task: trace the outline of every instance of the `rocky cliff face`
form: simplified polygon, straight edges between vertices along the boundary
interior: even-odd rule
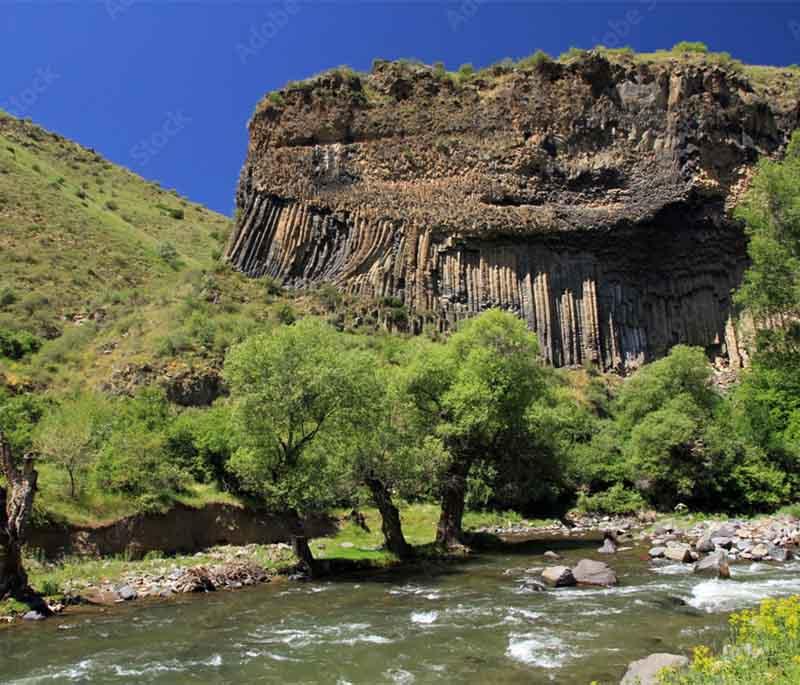
[[[363,297],[400,297],[416,322],[434,319],[442,329],[492,306],[515,311],[538,333],[545,356],[557,366],[594,362],[606,369],[626,370],[663,353],[681,341],[737,356],[729,320],[732,292],[746,266],[744,230],[729,215],[759,156],[779,154],[798,121],[798,73],[775,71],[772,94],[751,82],[746,75],[705,62],[644,63],[592,53],[569,63],[545,62],[529,69],[499,67],[462,84],[429,67],[379,62],[368,76],[337,71],[288,88],[263,100],[250,123],[250,143],[237,194],[239,218],[226,255],[235,267],[252,276],[270,275],[298,288],[327,281]]]

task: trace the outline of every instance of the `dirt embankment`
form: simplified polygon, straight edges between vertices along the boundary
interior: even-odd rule
[[[336,528],[335,520],[325,516],[312,516],[301,518],[293,514],[267,514],[225,504],[210,504],[198,509],[178,504],[164,514],[143,514],[124,518],[110,524],[96,527],[59,525],[37,526],[29,532],[29,545],[41,550],[48,559],[69,555],[103,556],[127,554],[132,558],[140,558],[150,551],[169,553],[190,553],[218,545],[270,544],[280,542],[289,542],[293,535],[316,537],[332,534]]]

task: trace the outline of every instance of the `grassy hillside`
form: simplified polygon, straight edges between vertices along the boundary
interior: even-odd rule
[[[196,360],[212,364],[211,353],[187,339],[173,339],[178,328],[198,310],[211,319],[243,313],[246,320],[264,317],[263,287],[226,270],[219,261],[231,224],[229,219],[144,179],[67,139],[0,112],[0,333],[11,335],[24,330],[39,338],[40,351],[17,360],[0,357],[0,372],[10,385],[63,389],[76,383],[102,385],[123,367],[149,365],[165,367],[178,362],[190,366]],[[257,311],[240,312],[251,300],[258,300]]]

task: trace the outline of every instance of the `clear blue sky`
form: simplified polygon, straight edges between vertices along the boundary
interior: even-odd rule
[[[97,150],[109,158],[221,212],[231,214],[235,186],[246,148],[246,121],[263,93],[341,63],[366,71],[374,58],[415,57],[427,62],[441,60],[451,69],[466,61],[480,67],[508,56],[518,58],[541,48],[556,55],[571,46],[628,45],[641,51],[670,46],[680,40],[698,40],[750,63],[771,64],[800,63],[800,3],[728,1],[681,3],[670,0],[631,0],[621,3],[524,0],[506,3],[490,0],[386,2],[379,0],[310,2],[295,0],[276,2],[225,2],[221,0],[113,0],[60,2],[41,0],[0,0],[0,106]]]

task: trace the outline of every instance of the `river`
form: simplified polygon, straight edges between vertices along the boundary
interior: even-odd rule
[[[735,565],[729,582],[693,577],[687,565],[642,561],[641,547],[607,559],[619,574],[620,585],[610,589],[570,588],[538,593],[529,586],[545,563],[540,553],[549,548],[561,552],[569,565],[583,557],[596,558],[597,541],[562,540],[519,544],[500,553],[483,554],[465,563],[444,564],[411,573],[392,571],[367,576],[299,584],[282,581],[247,590],[213,593],[203,597],[184,596],[173,602],[155,603],[139,602],[116,608],[70,614],[39,624],[26,624],[0,631],[0,681],[5,684],[62,683],[328,683],[332,685],[454,683],[485,684],[618,683],[628,662],[656,651],[685,652],[695,644],[716,644],[725,636],[727,612],[755,604],[764,597],[800,593],[800,562],[779,566],[760,563]]]

